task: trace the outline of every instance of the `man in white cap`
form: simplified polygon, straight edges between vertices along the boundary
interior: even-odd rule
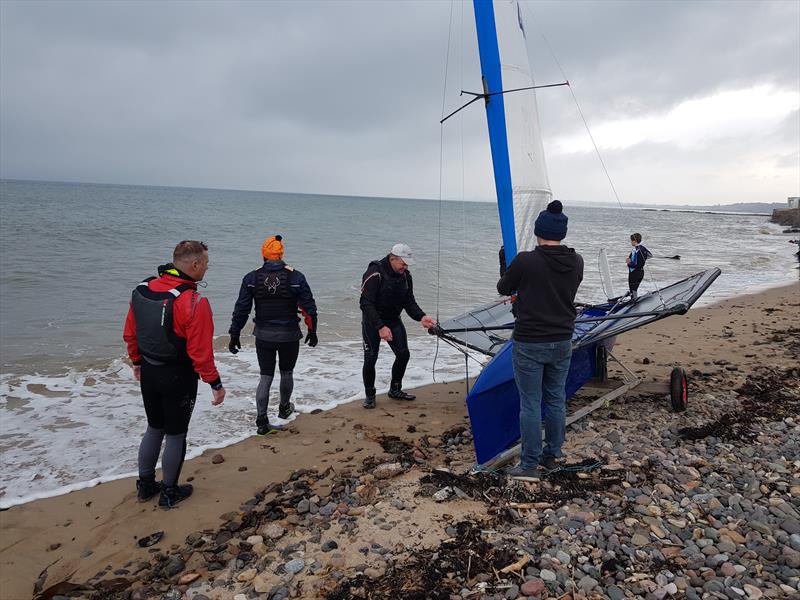
[[[375,371],[381,340],[387,341],[395,355],[389,397],[396,400],[413,401],[415,396],[402,391],[402,381],[410,356],[405,328],[401,319],[401,313],[404,309],[410,317],[429,329],[437,323],[419,307],[414,297],[412,277],[408,267],[414,264],[411,247],[402,243],[396,243],[386,257],[370,263],[362,278],[360,305],[362,312],[362,333],[364,349],[364,363],[362,373],[366,396],[363,407],[370,409],[376,406]]]

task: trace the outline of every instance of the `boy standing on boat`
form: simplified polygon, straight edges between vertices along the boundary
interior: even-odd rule
[[[138,454],[139,478],[136,482],[138,501],[145,501],[160,493],[159,506],[169,508],[189,497],[193,492],[192,484],[177,485],[185,456],[188,427],[196,400],[199,376],[212,390],[212,406],[224,402],[225,392],[215,365],[213,349],[213,319],[209,302],[197,292],[197,282],[202,280],[208,268],[208,248],[202,241],[181,241],[175,248],[172,263],[158,267],[159,277],[151,277],[140,283],[133,292],[123,336],[133,367],[133,375],[140,384],[148,425],[141,442]],[[162,444],[166,439],[161,465],[163,482],[156,482],[155,471]]]
[[[567,233],[568,219],[559,200],[554,200],[536,218],[534,233],[537,238],[537,247],[532,251],[524,251],[517,254],[497,284],[497,291],[503,295],[517,294],[512,356],[514,375],[520,398],[521,455],[519,465],[509,472],[513,478],[525,481],[539,481],[543,468],[550,471],[556,467],[556,459],[562,456],[561,448],[565,438],[566,402],[565,385],[572,355],[571,343],[576,315],[574,299],[583,277],[584,260],[575,250],[561,244]],[[542,438],[542,406],[545,410],[544,424],[545,434],[544,446]]]
[[[262,246],[263,266],[250,272],[243,278],[238,298],[234,307],[230,329],[229,351],[235,355],[241,347],[240,335],[255,303],[255,325],[256,349],[260,372],[260,379],[256,392],[257,415],[256,419],[257,435],[265,435],[277,431],[281,428],[270,424],[267,412],[271,386],[275,376],[276,354],[280,376],[278,417],[287,419],[294,412],[294,406],[290,401],[293,390],[293,371],[299,355],[300,341],[303,337],[300,327],[298,313],[302,314],[307,328],[305,343],[312,348],[317,345],[317,308],[310,288],[304,275],[283,261],[284,247],[282,236],[276,235],[266,239]]]
[[[402,390],[402,381],[410,356],[405,328],[400,316],[403,310],[413,319],[420,322],[428,330],[436,324],[433,318],[425,314],[415,301],[413,290],[413,282],[408,267],[414,264],[411,248],[405,244],[399,243],[393,246],[390,253],[382,259],[371,262],[362,277],[360,304],[362,312],[362,333],[364,352],[364,362],[362,373],[365,390],[364,408],[371,409],[376,407],[375,371],[381,340],[386,341],[395,355],[389,397],[396,400],[411,401],[417,397]]]
[[[629,285],[629,292],[632,300],[636,300],[638,296],[638,289],[644,277],[644,268],[646,260],[652,256],[649,250],[642,244],[642,238],[641,234],[637,232],[632,234],[630,237],[632,249],[630,255],[625,259],[629,269],[628,279]]]

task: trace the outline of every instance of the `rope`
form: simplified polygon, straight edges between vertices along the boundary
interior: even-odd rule
[[[556,468],[547,472],[548,476],[558,472],[583,472],[595,470],[602,467],[603,463],[599,461],[592,462],[586,461],[582,461],[584,462],[568,465],[559,466]]]
[[[444,139],[443,141],[444,129],[440,123],[439,179],[438,201],[437,248],[436,294],[436,320],[438,324],[440,313],[441,245],[442,210],[443,163]],[[448,37],[445,60],[444,85],[443,83],[441,113],[443,116],[445,109],[447,84],[448,78],[451,41],[454,0],[451,0],[450,13],[448,25]],[[437,340],[435,354],[432,366],[432,380],[436,382],[435,368],[439,350],[439,338],[437,335]]]
[[[547,37],[544,32],[543,28],[539,27],[533,11],[526,2],[524,5],[529,13],[532,20],[536,26],[537,31],[543,40],[551,56],[563,78],[566,82],[572,98],[604,173],[609,183],[610,187],[625,220],[630,221],[623,206],[619,195],[590,129],[587,121],[578,101],[577,97],[562,66],[557,57]],[[645,274],[650,283],[656,290],[662,306],[666,306],[658,283],[649,273]]]

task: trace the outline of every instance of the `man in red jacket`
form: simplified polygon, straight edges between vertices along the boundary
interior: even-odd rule
[[[133,367],[133,375],[140,384],[148,425],[139,448],[137,494],[139,501],[146,501],[160,492],[159,506],[169,508],[190,496],[193,490],[191,484],[177,485],[185,455],[187,430],[197,395],[198,377],[211,386],[214,406],[224,402],[225,392],[215,365],[213,351],[213,319],[209,302],[197,292],[197,282],[202,280],[208,268],[208,249],[204,242],[181,241],[174,250],[172,263],[158,267],[159,277],[150,277],[138,285],[133,291],[123,335]],[[164,438],[166,439],[162,460],[163,483],[155,481],[155,468]]]

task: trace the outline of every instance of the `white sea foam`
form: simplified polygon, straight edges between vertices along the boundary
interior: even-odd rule
[[[60,494],[135,474],[137,449],[146,424],[138,385],[132,378],[130,367],[119,358],[105,368],[83,372],[71,371],[63,375],[3,375],[0,379],[0,408],[4,416],[0,447],[4,463],[0,485],[0,509],[35,499]],[[207,449],[224,447],[254,435],[255,390],[260,376],[253,346],[247,344],[237,356],[218,354],[217,363],[227,391],[225,403],[218,407],[210,406],[211,394],[207,385],[201,384],[188,438],[187,459],[197,456]],[[322,343],[314,349],[303,348],[295,372],[294,402],[299,413],[307,413],[317,409],[326,410],[364,396],[360,373],[363,357],[360,341]],[[404,382],[406,389],[434,382],[431,367],[437,341],[428,337],[410,337],[411,359]],[[436,365],[436,381],[447,381],[463,378],[464,356],[445,344],[440,344]],[[387,391],[393,354],[384,347],[377,365],[379,392]],[[275,384],[269,417],[277,423],[277,388]]]

